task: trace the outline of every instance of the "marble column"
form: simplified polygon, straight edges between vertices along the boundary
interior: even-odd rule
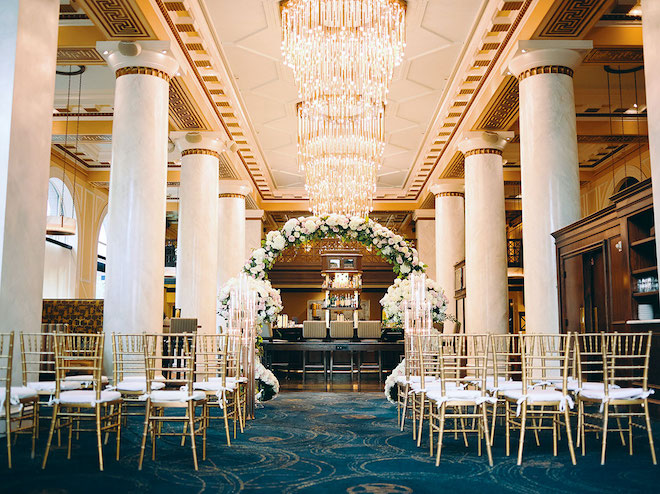
[[[251,190],[247,182],[238,180],[220,180],[218,199],[218,268],[217,291],[231,278],[239,275],[245,263],[246,241],[246,213],[245,198]]]
[[[458,147],[465,156],[465,235],[466,289],[465,328],[468,333],[504,334],[508,332],[508,292],[506,226],[502,152],[507,140],[514,136],[512,132],[477,132],[467,134],[463,140],[459,142]]]
[[[263,224],[264,210],[246,210],[246,242],[245,261],[251,257],[253,251],[261,247],[261,243],[263,236]]]
[[[642,0],[642,23],[647,112],[648,134],[651,171],[654,202],[654,211],[655,225],[660,225],[660,3],[655,0]],[[657,258],[660,259],[660,242],[656,242],[656,248]],[[659,77],[655,77],[657,73]]]
[[[134,42],[98,42],[97,48],[116,75],[112,144],[112,157],[107,224],[107,263],[104,314],[104,331],[108,337],[112,332],[135,333],[162,331],[163,310],[164,257],[168,138],[168,108],[169,82],[179,66],[169,51],[169,42],[155,41]],[[110,344],[106,344],[106,372],[110,371],[112,361]]]
[[[449,301],[447,312],[456,317],[455,288],[455,265],[465,259],[465,215],[464,180],[455,180],[443,179],[429,189],[435,195],[435,279],[443,289]],[[445,326],[445,331],[452,331],[448,322]]]
[[[59,2],[52,0],[7,0],[3,5],[0,23],[0,312],[0,333],[16,331],[14,346],[14,378],[20,379],[20,332],[40,331],[44,268],[47,192],[50,163],[50,152],[59,14]]]
[[[413,220],[415,223],[416,247],[420,261],[427,265],[426,276],[436,281],[436,259],[435,214],[433,209],[419,209],[414,211],[413,216]]]
[[[181,170],[179,192],[179,212],[177,245],[176,290],[175,306],[181,310],[181,316],[197,318],[201,333],[212,334],[216,332],[216,298],[218,251],[218,175],[220,154],[225,144],[216,133],[172,133],[172,137],[181,151]]]
[[[519,41],[518,51],[509,64],[510,71],[519,79],[521,186],[522,190],[523,250],[525,311],[527,333],[555,333],[560,332],[557,264],[555,244],[552,233],[576,221],[581,218],[579,173],[574,93],[572,76],[575,68],[580,63],[584,51],[591,48],[592,41],[534,41]]]

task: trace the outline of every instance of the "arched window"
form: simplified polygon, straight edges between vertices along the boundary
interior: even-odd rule
[[[46,235],[46,240],[44,266],[43,297],[52,299],[75,298],[76,294],[77,242],[78,237],[77,233],[73,235]],[[49,178],[47,209],[47,216],[62,216],[76,219],[76,214],[72,193],[61,179],[56,177]]]
[[[618,193],[627,188],[639,182],[639,180],[633,177],[628,176],[624,178],[616,185],[616,186],[614,190],[614,194]]]
[[[98,299],[104,299],[105,290],[106,270],[107,240],[106,222],[107,216],[106,216],[103,221],[100,229],[97,248],[97,265],[96,280],[95,297]]]

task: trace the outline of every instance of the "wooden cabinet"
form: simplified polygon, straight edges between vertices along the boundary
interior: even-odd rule
[[[610,206],[554,233],[556,243],[559,283],[561,331],[595,332],[606,331],[635,332],[654,331],[649,382],[655,386],[660,385],[660,299],[657,288],[658,272],[655,245],[655,232],[651,183],[650,179],[625,189],[612,197]],[[640,320],[643,305],[647,306],[645,320]],[[660,400],[654,399],[654,408],[657,415]]]

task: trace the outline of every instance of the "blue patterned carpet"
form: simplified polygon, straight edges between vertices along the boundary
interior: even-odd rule
[[[39,464],[45,444],[42,436],[36,461],[30,460],[26,439],[21,437],[15,451],[14,470],[6,469],[6,452],[0,455],[0,492],[46,494],[85,493],[223,493],[240,492],[277,493],[331,493],[372,494],[506,492],[521,494],[542,493],[612,493],[657,492],[660,481],[660,467],[652,467],[647,442],[642,435],[635,440],[636,454],[631,458],[612,433],[606,467],[600,467],[597,440],[592,436],[586,457],[578,457],[578,467],[571,466],[565,443],[560,443],[559,457],[551,457],[551,438],[544,438],[541,448],[536,447],[530,434],[523,467],[516,466],[515,459],[504,456],[503,434],[497,438],[494,450],[495,468],[489,468],[486,458],[477,456],[475,440],[467,450],[461,441],[448,440],[445,444],[441,466],[436,468],[425,447],[417,450],[409,432],[400,433],[396,427],[396,409],[379,393],[285,393],[258,410],[258,417],[229,449],[224,442],[224,433],[217,421],[209,434],[208,460],[200,463],[200,472],[193,471],[190,447],[181,448],[173,438],[160,440],[156,463],[146,458],[143,472],[137,471],[140,419],[133,419],[123,437],[121,462],[114,462],[114,448],[110,443],[106,450],[106,471],[98,473],[95,440],[90,434],[74,444],[73,459],[67,461],[64,448],[54,449],[44,472]],[[660,423],[656,422],[656,444],[660,444]]]

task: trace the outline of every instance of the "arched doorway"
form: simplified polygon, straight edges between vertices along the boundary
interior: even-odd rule
[[[44,266],[43,297],[51,299],[76,298],[77,253],[78,241],[78,229],[75,235],[46,235]],[[48,191],[47,216],[62,216],[72,218],[77,221],[77,217],[72,194],[67,185],[59,178],[52,176],[49,180]]]

